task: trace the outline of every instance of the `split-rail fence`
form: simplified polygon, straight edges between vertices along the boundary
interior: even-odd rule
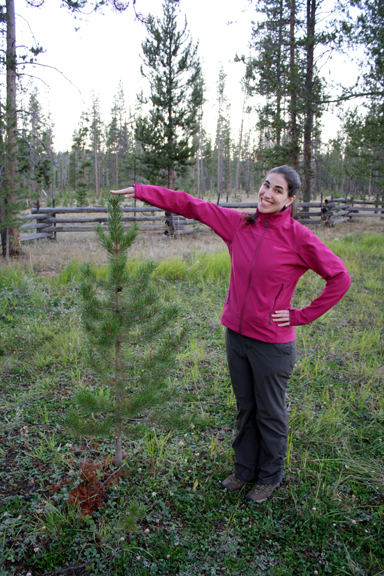
[[[106,227],[107,219],[107,208],[101,207],[55,207],[54,202],[52,207],[42,207],[37,204],[36,208],[32,208],[31,214],[20,216],[24,223],[20,226],[21,230],[35,230],[31,233],[21,234],[21,241],[45,238],[55,239],[57,233],[68,232],[92,232],[96,222]],[[377,207],[371,202],[355,200],[353,203],[343,198],[327,199],[322,202],[299,202],[296,218],[305,225],[318,224],[322,223],[326,226],[333,226],[350,220],[354,217],[379,217],[384,219],[384,207]],[[126,225],[136,222],[140,223],[140,230],[158,232],[166,234],[170,233],[170,217],[161,209],[150,206],[131,206],[122,208],[123,215],[122,220]],[[192,233],[201,230],[208,228],[195,220],[189,220],[181,216],[173,215],[173,225],[176,235]],[[256,210],[257,203],[247,202],[219,203],[220,206],[242,210],[251,209]]]

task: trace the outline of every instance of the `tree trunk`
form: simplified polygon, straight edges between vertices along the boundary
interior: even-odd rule
[[[229,195],[232,190],[232,180],[231,161],[231,154],[230,147],[229,145],[228,154],[228,182],[227,197],[227,201],[228,203]]]
[[[135,138],[135,145],[133,171],[133,180],[135,184],[137,181],[137,159],[140,151],[140,147],[138,142]],[[135,197],[134,199],[134,204],[135,208],[137,204],[137,200]],[[136,217],[136,212],[134,212],[134,217]]]
[[[116,186],[118,189],[119,185],[119,180],[118,163],[118,148],[115,155],[115,163],[116,181]]]
[[[15,16],[14,0],[6,0],[7,43],[6,63],[7,85],[6,128],[7,135],[6,140],[6,204],[11,205],[17,202],[18,198],[18,155],[17,132],[16,91],[16,39]],[[17,229],[12,228],[8,228],[8,232],[2,233],[2,248],[3,256],[10,257],[19,256],[21,252],[20,247],[20,235]],[[9,217],[5,206],[4,213],[5,218]]]
[[[246,194],[247,198],[249,198],[250,190],[250,159],[248,155],[246,162]]]
[[[200,184],[200,146],[199,149],[197,151],[197,197],[199,198],[201,197]]]
[[[241,160],[242,142],[243,131],[244,121],[244,114],[246,98],[244,95],[241,124],[239,141],[238,152],[237,164],[236,173],[235,196],[236,199],[239,192],[240,176],[240,164]]]
[[[121,349],[121,343],[117,337],[115,344],[115,381],[117,384],[115,394],[115,398],[117,413],[119,410],[119,405],[122,401],[122,391],[117,387],[121,384],[122,370],[122,365],[120,353]],[[119,468],[122,464],[122,419],[120,416],[115,427],[115,466]],[[119,292],[115,291],[115,308],[116,314],[119,314]]]
[[[172,104],[169,104],[168,109],[168,143],[167,141],[168,149],[168,189],[174,190],[176,174],[173,163],[172,159],[173,155],[173,140],[174,136],[173,131],[173,115]],[[166,233],[173,235],[175,239],[177,236],[173,215],[170,211],[165,211],[166,221],[165,221],[167,228]],[[171,52],[168,58],[168,69],[169,77],[172,78],[172,67]],[[171,37],[170,41],[172,46],[173,37]]]
[[[197,196],[199,199],[202,198],[201,191],[201,183],[200,179],[201,173],[201,161],[202,139],[201,120],[201,116],[199,119],[199,132],[198,139],[197,160]]]
[[[290,109],[291,131],[292,153],[292,167],[297,171],[298,163],[297,127],[297,101],[296,97],[297,81],[297,72],[295,64],[295,30],[296,8],[296,0],[291,0],[290,31]]]
[[[100,200],[99,199],[100,184],[99,183],[99,172],[98,157],[98,153],[95,144],[94,153],[94,165],[95,185],[95,191],[96,201]]]
[[[221,115],[221,107],[219,110],[218,128],[217,139],[217,155],[218,153],[217,162],[217,203],[218,205],[220,200],[221,194],[222,170],[222,145],[221,124],[222,120]]]
[[[250,171],[251,165],[250,167],[251,162],[250,143],[250,139],[251,135],[250,131],[249,131],[246,138],[246,147],[247,153],[245,171],[246,196],[249,198],[250,190]]]
[[[177,236],[173,215],[170,211],[165,211],[166,221],[165,221],[167,228],[166,233],[172,235],[176,238]],[[175,170],[172,168],[168,168],[168,187],[169,189],[174,190],[176,174]]]
[[[54,181],[53,160],[52,139],[52,132],[51,127],[49,127],[48,136],[48,152],[50,163],[50,195],[52,203],[54,202]]]
[[[281,92],[282,90],[281,67],[282,38],[282,30],[283,22],[282,24],[283,14],[283,4],[282,0],[280,0],[279,9],[279,29],[278,40],[277,53],[278,51],[277,59],[277,63],[276,78],[277,82],[276,101],[276,114],[277,118],[276,133],[276,143],[279,148],[281,144],[281,104],[282,96]]]
[[[99,183],[99,173],[98,150],[98,136],[96,124],[96,120],[94,117],[94,134],[93,138],[94,152],[94,171],[95,185],[95,189],[96,201],[100,200],[99,199],[100,184]]]
[[[313,106],[312,102],[313,94],[313,74],[314,52],[315,19],[316,9],[316,0],[307,0],[307,27],[306,50],[307,55],[306,62],[305,102],[304,138],[304,201],[309,203],[311,196],[311,178],[312,152],[311,148],[312,144],[313,120]]]

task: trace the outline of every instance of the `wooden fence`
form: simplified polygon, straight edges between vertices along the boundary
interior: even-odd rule
[[[92,232],[95,224],[99,223],[105,226],[107,222],[107,208],[99,207],[69,208],[55,207],[40,207],[39,205],[31,210],[31,214],[20,216],[24,223],[20,226],[21,230],[34,229],[34,233],[21,234],[21,241],[45,238],[55,239],[58,232]],[[376,207],[370,202],[356,201],[349,203],[344,198],[338,198],[317,202],[299,203],[296,218],[302,223],[306,225],[322,223],[326,226],[332,226],[350,220],[354,217],[379,217],[384,219],[384,207]],[[140,230],[169,233],[169,227],[167,217],[162,209],[150,206],[136,206],[134,207],[122,207],[123,216],[122,221],[127,224],[134,222],[140,223]],[[196,221],[173,215],[174,227],[177,235],[190,233],[200,230],[208,229],[207,227]],[[256,209],[258,203],[246,202],[244,203],[219,203],[220,206],[244,210],[249,209]]]
[[[335,199],[326,199],[323,204],[321,210],[321,216],[323,223],[327,226],[333,226],[336,224],[350,220],[354,217],[378,217],[384,219],[384,207],[377,207],[373,202],[369,202],[358,200],[354,200],[353,203],[343,198],[337,198]]]

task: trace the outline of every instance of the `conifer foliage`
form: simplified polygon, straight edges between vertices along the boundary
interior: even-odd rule
[[[157,264],[146,262],[136,266],[128,260],[128,251],[134,242],[138,232],[136,225],[125,232],[122,220],[122,214],[118,198],[111,198],[109,202],[107,231],[99,225],[96,230],[99,241],[108,254],[107,276],[99,277],[94,269],[88,264],[83,269],[84,279],[81,290],[83,303],[82,320],[86,338],[89,365],[103,382],[105,386],[97,392],[84,388],[77,395],[77,410],[69,415],[67,423],[72,432],[79,435],[115,435],[115,465],[120,466],[122,462],[122,432],[128,421],[144,413],[165,399],[166,393],[167,370],[173,365],[176,351],[184,334],[175,325],[179,309],[173,304],[166,304],[150,278]]]
[[[186,167],[193,162],[197,146],[192,140],[199,130],[198,113],[203,100],[203,87],[200,64],[197,54],[197,46],[190,39],[186,21],[180,30],[177,25],[178,3],[173,0],[165,0],[163,7],[163,19],[149,17],[146,24],[148,36],[142,45],[143,59],[142,74],[149,80],[151,91],[150,101],[151,107],[148,116],[139,118],[136,127],[136,138],[142,145],[143,153],[141,158],[144,176],[153,183],[164,184],[173,189],[176,172],[183,173]]]

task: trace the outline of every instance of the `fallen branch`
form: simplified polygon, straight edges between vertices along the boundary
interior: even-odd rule
[[[73,571],[78,569],[88,567],[91,563],[89,560],[88,562],[81,564],[74,565],[70,567],[57,570],[52,572],[46,573],[42,576],[53,576],[57,574],[62,574],[69,571],[73,570]]]

